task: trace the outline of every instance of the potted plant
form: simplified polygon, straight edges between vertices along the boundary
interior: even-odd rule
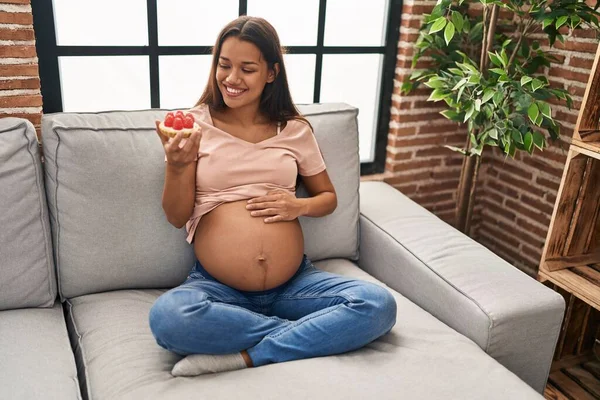
[[[554,98],[564,101],[570,109],[572,100],[567,91],[550,87],[548,79],[539,72],[541,67],[550,65],[554,58],[549,50],[545,50],[538,40],[532,40],[531,35],[542,32],[547,35],[550,49],[557,39],[564,43],[565,35],[586,25],[599,29],[598,8],[600,2],[593,8],[579,0],[558,0],[551,2],[544,0],[525,1],[513,0],[489,0],[467,1],[440,0],[429,15],[425,13],[412,64],[413,69],[422,56],[430,56],[434,63],[427,69],[414,72],[401,88],[407,94],[421,82],[433,90],[428,101],[445,101],[447,108],[440,113],[448,119],[466,124],[467,136],[464,148],[448,147],[465,155],[458,189],[456,227],[468,234],[473,205],[473,200],[482,151],[486,145],[498,147],[508,156],[514,157],[517,150],[533,153],[535,148],[542,150],[547,146],[546,133],[553,140],[559,139],[560,127],[552,117],[552,110],[548,100]],[[511,27],[507,29],[499,25],[498,11],[502,8],[511,11],[514,16]],[[468,15],[469,7],[480,3],[482,12],[473,17]]]

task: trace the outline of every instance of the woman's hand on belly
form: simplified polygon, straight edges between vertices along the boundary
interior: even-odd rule
[[[304,214],[306,205],[303,199],[299,199],[289,192],[280,189],[270,191],[265,195],[248,200],[246,209],[250,211],[250,215],[254,217],[268,217],[264,219],[264,223],[270,223],[282,221],[292,221]]]

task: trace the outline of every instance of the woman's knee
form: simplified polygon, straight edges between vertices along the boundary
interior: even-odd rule
[[[161,347],[169,348],[169,344],[173,341],[173,335],[178,335],[186,324],[186,319],[190,317],[189,310],[191,306],[195,306],[197,312],[208,306],[208,300],[204,299],[199,299],[197,295],[193,297],[189,291],[176,289],[167,292],[160,296],[155,302],[151,308],[149,314],[149,323],[151,331],[158,343]]]
[[[369,309],[372,319],[380,328],[383,334],[389,332],[396,322],[397,308],[397,304],[393,295],[388,290],[383,287],[373,283],[365,282],[362,299],[369,305]]]

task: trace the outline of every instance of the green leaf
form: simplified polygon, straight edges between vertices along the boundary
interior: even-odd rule
[[[443,99],[449,94],[445,94],[443,91],[439,89],[435,89],[431,94],[427,101],[438,101]]]
[[[556,29],[558,30],[561,26],[565,24],[569,18],[569,16],[562,16],[558,18],[557,19],[555,25]]]
[[[445,110],[440,112],[443,116],[450,120],[458,121],[462,120],[460,118],[460,114],[453,110]]]
[[[467,82],[467,78],[462,78],[452,89],[452,91],[454,91],[458,89],[463,86]]]
[[[532,80],[532,89],[534,92],[538,89],[542,87],[544,84],[542,81],[536,78]]]
[[[442,30],[446,25],[447,21],[445,17],[439,17],[439,18],[435,20],[431,27],[428,34],[432,34]]]
[[[535,123],[537,119],[539,114],[539,110],[537,105],[535,104],[537,103],[532,103],[529,108],[528,111],[528,115],[532,123],[536,124]]]
[[[543,121],[543,115],[540,113],[535,121],[535,123],[537,126],[541,126],[541,125]]]
[[[481,99],[476,99],[475,102],[475,110],[478,112],[480,112],[481,108]]]
[[[475,73],[479,73],[478,69],[474,66],[467,62],[463,63],[457,63],[459,62],[455,63],[463,70],[468,72]]]
[[[500,61],[500,57],[496,54],[492,52],[488,52],[489,57],[493,64],[499,67],[502,66],[502,62]]]
[[[541,150],[545,147],[545,139],[543,135],[539,132],[535,131],[533,133],[533,144]]]
[[[483,111],[485,114],[485,116],[488,120],[491,119],[494,113],[494,107],[490,104],[487,104],[483,105]]]
[[[502,101],[504,96],[504,92],[502,91],[498,91],[494,94],[493,98],[493,102],[495,106],[498,106]]]
[[[492,68],[491,67],[490,72],[492,72],[499,75],[505,75],[506,73],[506,71],[504,69],[500,68]]]
[[[506,50],[503,48],[501,51],[501,60],[504,68],[506,68],[507,65],[509,60],[508,57]]]
[[[463,63],[467,62],[468,58],[469,59],[468,55],[463,52],[459,50],[454,50],[455,53],[460,55],[462,58]]]
[[[511,136],[513,141],[520,144],[523,144],[523,139],[520,132],[517,130],[513,129],[512,131],[511,129]]]
[[[467,154],[465,150],[454,146],[445,145],[444,147],[445,147],[453,151],[458,152],[464,155],[466,155]]]
[[[522,86],[523,86],[528,83],[532,81],[534,79],[528,76],[523,76],[520,81],[521,85]]]
[[[489,136],[492,138],[497,140],[498,138],[498,133],[496,128],[492,128],[489,132]]]
[[[457,31],[457,32],[461,32],[463,30],[464,20],[463,15],[456,11],[452,11],[452,16],[451,16],[453,24],[454,24]]]
[[[552,118],[551,115],[551,110],[550,106],[546,103],[542,101],[541,101],[537,103],[537,104],[540,111],[544,116],[548,118]]]
[[[480,83],[481,75],[478,73],[471,75],[468,80],[469,83],[474,84],[478,84]]]
[[[542,28],[544,29],[548,26],[552,24],[554,21],[554,19],[552,18],[547,18],[543,20]]]
[[[452,22],[448,22],[445,28],[444,32],[444,36],[446,44],[447,45],[448,45],[454,36],[455,32],[455,26]]]
[[[482,99],[482,103],[484,104],[488,101],[493,97],[495,93],[494,89],[490,88],[486,88],[488,89],[485,89]]]
[[[549,89],[549,92],[559,99],[564,100],[566,100],[566,95],[564,89]]]
[[[504,143],[504,150],[503,148],[504,153],[508,155],[510,150],[510,146],[511,142],[509,141],[508,141]]]
[[[531,155],[533,148],[532,150],[533,142],[533,135],[529,131],[525,134],[524,141],[525,148]]]
[[[514,158],[516,151],[516,146],[511,141],[508,154],[510,155],[510,157],[514,159]]]
[[[425,85],[426,86],[433,89],[441,88],[441,87],[445,86],[444,81],[443,81],[437,77],[435,77],[424,83]]]
[[[473,104],[471,104],[469,108],[467,110],[464,118],[463,123],[467,121],[473,114],[475,112],[475,108]]]
[[[457,68],[448,68],[448,71],[455,75],[460,76],[465,76],[463,71],[461,69]]]
[[[426,72],[427,71],[416,71],[412,73],[409,79],[411,80],[415,80],[423,76]]]
[[[412,90],[414,86],[415,85],[411,82],[403,82],[401,86],[401,93],[405,94],[409,94]]]
[[[466,85],[463,85],[458,91],[457,97],[456,98],[460,101],[461,98],[465,88],[466,88]]]

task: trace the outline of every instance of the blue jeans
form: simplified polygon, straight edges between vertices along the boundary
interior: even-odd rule
[[[379,285],[326,272],[315,267],[305,255],[295,275],[282,285],[266,291],[239,291],[219,282],[204,270],[201,264],[197,261],[188,278],[183,284],[161,295],[150,310],[149,320],[151,330],[158,344],[166,349],[181,355],[196,354],[229,354],[246,350],[255,366],[300,359],[343,353],[360,348],[390,331],[395,324],[397,306],[395,300],[389,291]]]

